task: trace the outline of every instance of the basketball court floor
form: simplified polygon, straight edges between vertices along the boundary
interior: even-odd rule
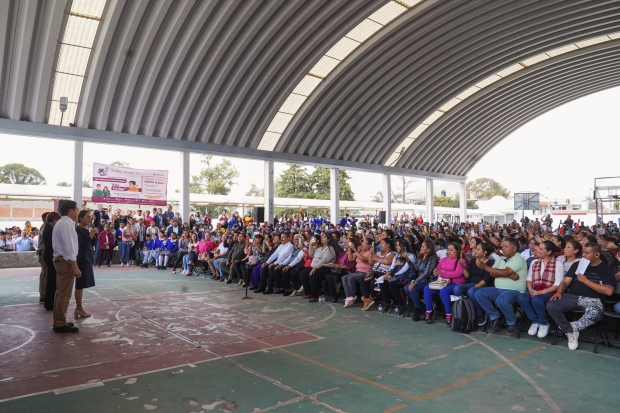
[[[171,412],[350,412],[618,412],[620,394],[615,390],[620,380],[620,349],[599,346],[599,354],[592,354],[592,344],[582,343],[576,352],[566,349],[566,339],[551,347],[549,339],[530,338],[525,331],[520,339],[506,335],[504,329],[495,334],[456,334],[447,329],[442,318],[433,326],[375,311],[361,312],[360,305],[345,309],[341,304],[321,303],[310,304],[301,299],[251,293],[253,300],[243,300],[244,288],[154,269],[116,268],[96,269],[96,287],[84,291],[85,308],[93,317],[73,320],[73,301],[68,314],[81,331],[70,335],[52,333],[52,316],[38,304],[38,269],[0,270],[0,412],[127,412],[148,411]]]

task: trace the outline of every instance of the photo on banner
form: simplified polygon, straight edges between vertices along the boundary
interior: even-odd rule
[[[100,202],[142,204],[164,206],[167,204],[167,193],[168,171],[158,170],[136,169],[98,163],[94,163],[93,167],[92,202]]]

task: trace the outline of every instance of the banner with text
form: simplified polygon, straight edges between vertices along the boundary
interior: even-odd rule
[[[162,206],[166,205],[167,189],[168,171],[158,170],[153,170],[135,169],[104,164],[94,163],[93,168],[92,202],[99,202],[122,203],[157,205]]]

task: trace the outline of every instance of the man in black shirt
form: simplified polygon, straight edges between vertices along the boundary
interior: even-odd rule
[[[572,229],[574,224],[574,222],[571,217],[571,215],[568,215],[567,219],[564,222],[565,226],[569,229]]]
[[[601,246],[596,243],[586,243],[582,256],[590,262],[583,274],[575,274],[580,262],[575,262],[568,271],[560,287],[547,304],[547,311],[562,330],[567,336],[569,349],[574,350],[578,347],[579,331],[584,329],[600,320],[604,311],[604,302],[606,297],[613,295],[616,284],[616,278],[610,266],[601,260]],[[583,316],[576,322],[568,323],[564,312],[579,310],[584,312]],[[570,293],[565,292],[570,289]]]

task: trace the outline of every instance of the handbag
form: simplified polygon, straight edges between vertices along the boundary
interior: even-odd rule
[[[447,279],[441,279],[443,280],[439,280],[431,282],[428,285],[430,290],[440,290],[449,285],[449,280]]]
[[[376,276],[376,272],[374,269],[370,269],[366,274],[364,278],[364,282],[368,282],[372,281],[375,277]]]

